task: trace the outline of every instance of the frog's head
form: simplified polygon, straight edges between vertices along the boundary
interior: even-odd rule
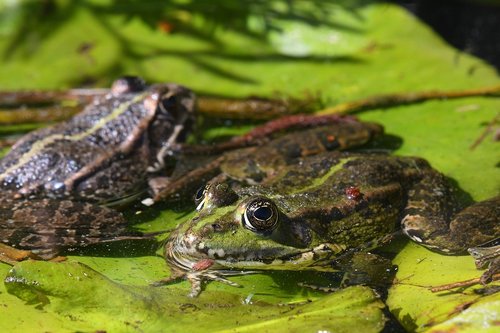
[[[333,253],[329,246],[322,244],[313,245],[313,239],[311,231],[302,223],[298,223],[287,217],[280,207],[283,203],[279,200],[256,194],[239,197],[225,184],[218,184],[204,189],[205,195],[198,194],[197,197],[203,197],[202,202],[198,202],[199,214],[190,221],[183,224],[172,234],[166,244],[165,255],[168,262],[171,266],[185,271],[198,271],[210,267],[215,270],[223,268],[240,269],[284,270],[311,267],[319,260]]]
[[[182,141],[194,122],[196,98],[193,92],[184,86],[172,83],[163,83],[147,85],[142,78],[134,76],[124,76],[114,81],[111,88],[110,95],[106,98],[118,100],[117,104],[121,107],[125,105],[133,109],[133,113],[130,117],[137,116],[142,113],[139,110],[146,114],[146,121],[140,124],[137,129],[139,132],[147,131],[149,140],[152,146],[157,146],[160,148],[171,143],[178,141]]]
[[[154,116],[151,123],[149,124],[148,133],[150,141],[160,146],[168,145],[173,142],[184,141],[186,134],[190,131],[195,119],[195,109],[196,99],[194,93],[186,87],[180,85],[169,83],[163,83],[150,86],[146,92],[148,94],[143,103],[146,108],[150,110]]]

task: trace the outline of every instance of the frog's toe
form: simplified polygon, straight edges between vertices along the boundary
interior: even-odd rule
[[[201,271],[196,271],[188,272],[186,275],[187,280],[189,280],[191,284],[191,292],[187,295],[190,297],[197,297],[201,293],[203,284],[206,281],[214,281],[222,283],[234,287],[243,287],[240,285],[232,281],[228,280],[225,276],[241,275],[254,274],[254,271],[236,271],[222,270],[218,271],[214,270],[203,270]]]

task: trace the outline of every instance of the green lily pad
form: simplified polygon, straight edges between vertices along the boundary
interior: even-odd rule
[[[492,295],[470,305],[467,304],[468,307],[459,314],[444,322],[438,325],[433,326],[431,329],[425,332],[431,333],[435,333],[447,331],[448,332],[452,331],[459,332],[497,332],[499,323],[498,310],[500,307],[500,298],[496,295]]]
[[[132,331],[183,331],[191,329],[199,332],[232,331],[245,332],[259,330],[297,332],[307,329],[349,332],[352,327],[356,327],[366,332],[379,332],[385,324],[385,318],[382,312],[383,304],[371,289],[359,286],[348,288],[324,298],[299,304],[282,305],[270,304],[259,300],[259,296],[250,294],[244,299],[237,295],[221,292],[208,292],[196,299],[188,299],[182,290],[177,288],[158,288],[145,285],[139,286],[124,285],[113,281],[85,265],[77,262],[52,263],[47,262],[23,262],[11,269],[5,280],[7,291],[30,304],[35,305],[50,318],[56,318],[55,314],[71,319],[71,324],[62,326],[63,330],[94,330],[127,332]],[[29,322],[24,326],[9,327],[3,320],[4,330],[14,329],[23,331],[33,329]],[[50,323],[39,327],[40,331],[51,327]]]
[[[318,93],[326,106],[371,95],[408,91],[468,89],[500,84],[499,76],[488,64],[451,48],[428,28],[399,6],[373,1],[310,1],[288,8],[285,1],[253,2],[241,1],[237,9],[228,1],[219,1],[216,13],[198,2],[141,2],[129,1],[117,2],[101,0],[74,2],[60,0],[45,8],[45,2],[29,1],[0,3],[0,89],[65,88],[86,85],[104,87],[121,74],[139,74],[151,82],[173,81],[187,85],[199,93],[239,97],[250,95],[273,96],[277,94],[299,98]],[[0,286],[0,331],[45,331],[134,330],[138,327],[147,331],[161,330],[161,326],[198,329],[201,322],[213,330],[258,330],[287,331],[301,328],[360,331],[381,330],[380,304],[366,288],[354,288],[326,296],[297,287],[296,283],[310,277],[297,272],[231,277],[242,289],[210,282],[199,300],[186,299],[189,288],[187,281],[160,289],[150,289],[147,285],[168,275],[170,271],[152,247],[137,251],[126,246],[113,246],[70,258],[93,268],[71,263],[21,263],[9,274],[9,267],[0,263],[0,275],[25,277],[26,283],[8,291],[20,296],[37,294],[38,304],[27,304]],[[498,145],[489,136],[474,150],[469,149],[500,109],[499,98],[469,98],[457,100],[435,101],[362,113],[359,118],[383,123],[388,133],[402,139],[394,154],[420,156],[429,160],[433,166],[453,179],[477,201],[498,194],[500,171],[498,167]],[[471,291],[431,293],[428,287],[480,276],[469,256],[451,257],[432,253],[409,242],[401,248],[394,262],[399,265],[398,282],[389,293],[388,308],[409,330],[427,330],[432,326],[448,328],[478,327],[483,318],[475,316],[483,307],[492,309],[490,318],[498,317],[497,296],[478,296]],[[190,217],[190,210],[174,207],[154,207],[136,215],[134,210],[128,213],[135,228],[146,231],[170,230]],[[366,312],[369,324],[344,322],[334,315],[352,308],[335,297],[356,301],[354,315]],[[77,282],[65,272],[81,277],[84,272],[109,288]],[[48,289],[34,289],[28,283],[59,275],[48,283]],[[295,303],[314,299],[303,307],[275,307],[277,303]],[[224,129],[208,128],[210,138],[226,135]],[[250,295],[258,308],[240,304]],[[196,304],[197,310],[188,306],[181,311],[180,304]],[[235,318],[248,319],[243,326]],[[473,304],[465,311],[463,304]],[[237,131],[249,129],[244,125]]]
[[[452,323],[458,323],[462,320],[467,321],[467,325],[456,324],[454,331],[460,332],[466,328],[477,328],[483,325],[493,326],[499,315],[496,305],[500,299],[500,294],[494,294],[486,297],[476,292],[484,287],[478,284],[472,286],[452,289],[432,293],[431,288],[476,278],[482,274],[475,267],[473,260],[467,256],[445,256],[434,253],[413,243],[409,242],[398,254],[393,261],[398,267],[397,281],[390,290],[387,304],[393,313],[409,331],[425,331],[437,324],[441,324],[436,327],[452,326]],[[471,318],[479,319],[479,316],[467,315],[462,311],[468,310],[471,305],[477,306],[477,309],[487,308],[491,309],[484,313],[484,320],[473,323]],[[498,283],[494,283],[487,287],[498,286]],[[459,319],[463,314],[465,319]]]

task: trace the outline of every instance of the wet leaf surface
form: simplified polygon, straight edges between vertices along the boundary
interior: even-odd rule
[[[197,299],[186,298],[184,289],[176,288],[158,288],[145,285],[135,286],[121,284],[113,281],[87,266],[77,262],[52,263],[48,262],[25,262],[17,265],[8,273],[5,282],[7,291],[44,312],[49,318],[70,317],[71,323],[67,326],[63,324],[62,329],[77,330],[130,331],[185,331],[190,329],[201,332],[222,331],[236,331],[240,332],[260,330],[291,332],[300,332],[307,328],[315,331],[326,330],[340,332],[349,332],[353,327],[368,332],[377,332],[385,325],[385,319],[381,309],[385,307],[370,288],[358,286],[350,288],[323,298],[298,304],[272,304],[259,300],[260,296],[249,294],[245,299],[238,295],[224,292],[206,292]],[[29,324],[16,328],[23,331],[33,329]]]

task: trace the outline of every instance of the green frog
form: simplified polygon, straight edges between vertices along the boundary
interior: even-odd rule
[[[161,188],[170,147],[184,139],[194,118],[195,96],[190,90],[177,84],[165,83],[148,86],[142,79],[135,77],[124,77],[115,81],[109,93],[102,97],[98,97],[79,114],[65,122],[32,132],[20,139],[0,162],[0,243],[31,250],[44,258],[54,257],[60,247],[76,246],[116,239],[134,235],[126,230],[126,222],[121,213],[109,206],[119,206],[140,196],[148,187],[153,193]]]
[[[442,254],[460,254],[470,248],[499,238],[500,196],[463,208],[457,197],[457,189],[451,185],[444,175],[435,170],[423,158],[394,156],[381,152],[359,151],[342,151],[362,144],[382,133],[381,126],[370,123],[353,123],[349,125],[319,127],[289,134],[274,140],[261,147],[251,147],[226,153],[218,166],[221,173],[196,193],[195,200],[199,212],[194,218],[182,224],[171,234],[164,247],[165,257],[173,272],[172,276],[155,284],[160,285],[181,278],[187,278],[192,284],[190,296],[198,296],[203,281],[214,280],[234,285],[226,276],[261,270],[295,270],[333,271],[332,262],[348,254],[365,252],[387,242],[395,231],[400,230],[415,242]],[[498,248],[492,257],[498,257]]]

